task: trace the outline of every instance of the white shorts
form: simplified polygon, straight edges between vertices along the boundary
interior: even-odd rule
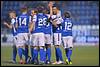
[[[61,45],[61,41],[62,43],[61,38],[61,33],[54,33],[54,45]]]
[[[32,38],[33,46],[45,46],[45,38],[44,33],[34,33],[33,35],[32,33]]]
[[[73,37],[71,36],[65,36],[67,37],[62,37],[63,42],[64,46],[63,44],[65,50],[66,47],[67,48],[68,48],[72,47],[73,49]]]
[[[51,44],[51,35],[49,34],[45,34],[45,44]]]
[[[19,47],[20,46],[24,46],[28,41],[28,33],[20,33],[16,36],[18,36],[17,40],[18,38],[17,42],[18,40],[18,42],[16,46]]]
[[[18,41],[17,36],[18,35],[14,36],[13,37],[13,45],[17,45],[17,39]]]

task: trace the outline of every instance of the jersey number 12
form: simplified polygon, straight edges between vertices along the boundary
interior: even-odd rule
[[[65,22],[65,30],[71,30],[72,24],[71,22]]]

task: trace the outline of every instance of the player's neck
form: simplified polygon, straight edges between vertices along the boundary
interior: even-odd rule
[[[23,12],[22,14],[27,14],[27,12]]]
[[[42,14],[44,13],[40,13],[38,14]]]

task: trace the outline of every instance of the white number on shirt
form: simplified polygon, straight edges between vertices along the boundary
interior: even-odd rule
[[[71,30],[72,24],[71,22],[65,22],[65,30]]]
[[[20,27],[23,23],[26,27],[26,18],[23,19],[23,21],[20,17],[19,20]]]
[[[40,26],[45,25],[46,21],[47,18],[40,18],[38,22],[39,24],[38,25]]]

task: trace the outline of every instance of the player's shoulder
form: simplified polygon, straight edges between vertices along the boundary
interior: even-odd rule
[[[52,17],[54,16],[58,16],[56,15],[54,15],[53,13]]]
[[[43,13],[37,13],[37,15],[43,15]]]
[[[34,14],[33,19],[36,19],[37,17],[37,15],[35,15]],[[30,15],[30,17],[31,17],[31,16]]]
[[[27,17],[31,15],[25,14],[20,14],[19,17]]]
[[[63,20],[67,21],[71,20],[71,18],[63,18]]]
[[[14,19],[11,19],[11,24],[14,24],[16,22],[16,18],[12,18]]]
[[[51,18],[53,19],[57,17],[57,15],[52,15]]]
[[[47,17],[50,18],[50,14],[46,14]]]
[[[43,16],[43,13],[40,13],[36,14],[37,17],[39,17]]]
[[[37,21],[37,14],[32,17],[32,21],[35,22]]]
[[[48,18],[48,15],[46,14],[42,15],[47,18]]]

